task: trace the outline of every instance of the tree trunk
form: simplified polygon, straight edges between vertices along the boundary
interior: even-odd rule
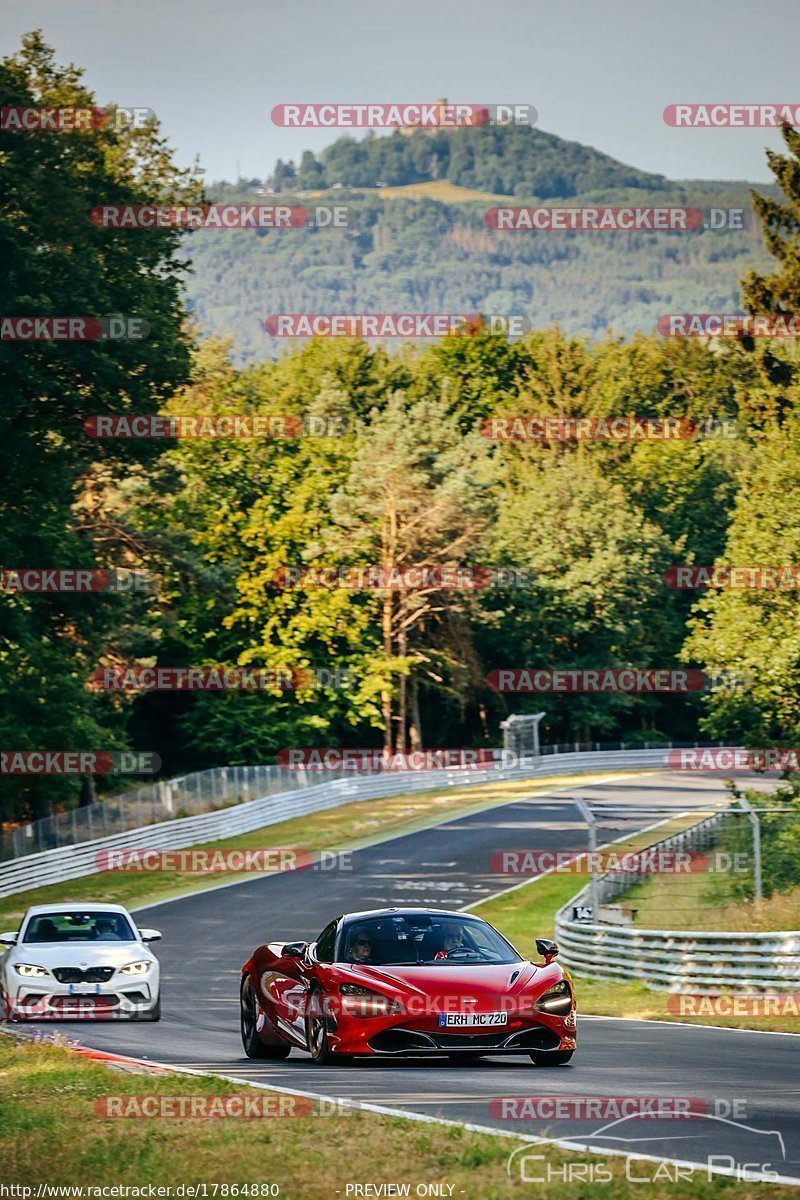
[[[398,752],[405,753],[407,749],[407,678],[406,674],[401,674],[398,683],[398,711],[395,747]],[[401,629],[398,636],[398,651],[400,656],[405,657],[407,649],[407,638],[405,629]]]
[[[391,756],[393,741],[393,709],[391,679],[381,692],[381,705],[384,724],[384,751]],[[382,620],[382,640],[384,653],[387,660],[393,656],[393,639],[392,632],[393,610],[393,600],[391,591],[387,591],[383,597]]]
[[[412,676],[410,684],[411,694],[411,723],[409,729],[409,740],[411,751],[422,748],[422,736],[421,721],[419,705],[418,682],[415,676]]]

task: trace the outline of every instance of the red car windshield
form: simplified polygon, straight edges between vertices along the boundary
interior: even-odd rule
[[[389,915],[385,917],[358,919],[345,923],[340,933],[336,961],[359,965],[381,965],[514,963],[520,961],[519,956],[505,939],[483,921],[468,918]]]

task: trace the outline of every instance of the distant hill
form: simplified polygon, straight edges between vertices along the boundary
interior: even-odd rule
[[[270,180],[211,185],[212,198],[252,202],[269,187],[279,191],[280,199],[303,204],[348,205],[348,228],[196,232],[187,241],[194,272],[188,286],[188,303],[205,334],[232,334],[240,361],[275,357],[286,344],[263,333],[264,317],[277,312],[445,312],[521,313],[538,327],[558,322],[565,331],[594,338],[610,327],[622,335],[653,330],[663,312],[738,310],[739,279],[750,266],[765,267],[769,259],[752,215],[748,183],[675,182],[628,167],[597,151],[527,127],[470,129],[338,140],[317,156],[305,151],[299,166],[279,163]],[[505,196],[510,203],[678,205],[744,209],[750,218],[746,230],[700,229],[690,233],[497,232],[486,227],[484,211]]]
[[[318,187],[376,187],[379,182],[393,187],[442,179],[462,187],[507,195],[566,198],[597,188],[667,187],[664,177],[639,171],[591,148],[527,126],[509,126],[420,131],[407,137],[397,132],[387,136],[341,137],[316,156],[310,151],[304,152],[299,166],[279,163],[269,182],[283,187],[291,183],[302,189]]]

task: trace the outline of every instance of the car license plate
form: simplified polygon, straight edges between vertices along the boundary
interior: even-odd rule
[[[74,995],[100,994],[100,985],[89,983],[73,983],[69,985],[69,994]]]
[[[451,1013],[439,1015],[439,1027],[479,1027],[495,1025],[507,1025],[508,1011],[495,1011],[484,1013]]]

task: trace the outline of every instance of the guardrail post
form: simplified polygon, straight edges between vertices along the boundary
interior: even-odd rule
[[[597,822],[594,814],[585,800],[577,796],[573,799],[588,827],[588,842],[590,855],[594,855],[597,850]],[[592,868],[594,859],[590,857],[589,866],[589,881],[590,899],[592,910],[592,923],[598,923],[598,895],[596,874]]]
[[[162,803],[165,813],[171,816],[173,813],[172,793],[170,781],[166,780],[161,780],[158,785]]]
[[[760,825],[758,816],[744,796],[739,796],[740,808],[747,813],[752,828],[754,867],[754,897],[759,902],[763,897],[761,844]]]

